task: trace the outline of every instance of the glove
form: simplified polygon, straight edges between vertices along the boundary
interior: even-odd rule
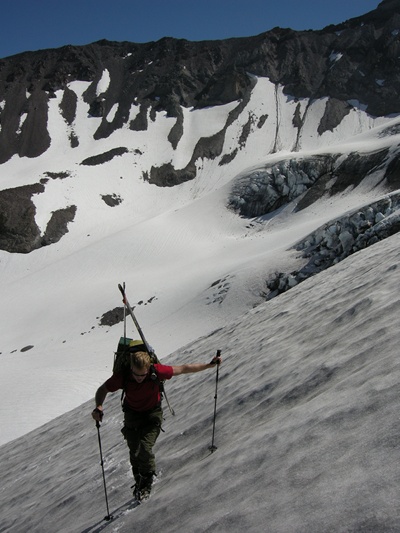
[[[92,412],[92,418],[98,422],[101,422],[103,418],[104,414],[104,412],[96,407]]]

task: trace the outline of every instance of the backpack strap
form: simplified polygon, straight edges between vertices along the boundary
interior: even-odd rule
[[[150,367],[150,380],[158,384],[161,395],[161,400],[163,399],[164,387],[164,381],[161,381],[155,368],[153,364]]]

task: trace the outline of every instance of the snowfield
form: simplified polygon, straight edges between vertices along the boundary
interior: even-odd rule
[[[183,110],[183,136],[175,150],[167,139],[174,120],[159,112],[146,131],[118,130],[107,139],[93,140],[99,119],[87,117],[87,106],[81,97],[88,84],[75,82],[69,85],[79,98],[75,124],[68,126],[58,111],[62,93],[50,102],[49,127],[52,143],[48,151],[34,160],[13,158],[0,167],[1,189],[36,183],[54,173],[66,172],[64,179],[47,179],[44,192],[34,196],[37,223],[43,233],[53,211],[77,205],[76,217],[60,241],[25,255],[0,251],[1,353],[0,395],[1,515],[0,531],[51,533],[115,531],[213,532],[266,531],[276,533],[400,531],[399,487],[399,330],[397,326],[399,270],[399,235],[393,236],[359,252],[266,303],[266,279],[275,272],[290,271],[305,263],[293,246],[326,223],[373,202],[387,194],[379,174],[336,196],[326,196],[296,213],[298,199],[269,215],[248,220],[226,208],[233,188],[242,177],[282,160],[320,154],[368,153],[399,146],[399,117],[372,117],[356,105],[335,130],[316,135],[326,101],[302,102],[305,118],[300,132],[292,126],[295,103],[265,79],[257,79],[249,103],[226,129],[224,147],[218,158],[196,160],[197,178],[177,186],[161,188],[143,179],[151,167],[171,163],[177,168],[185,168],[199,139],[220,132],[237,103],[203,110]],[[167,385],[168,398],[178,414],[174,418],[165,410],[165,430],[157,444],[159,474],[151,501],[136,508],[117,511],[130,497],[131,476],[126,446],[120,433],[122,419],[118,393],[107,400],[101,432],[109,499],[114,520],[107,522],[96,429],[90,415],[95,390],[110,374],[115,350],[124,325],[100,326],[101,315],[123,304],[116,284],[123,282],[142,328],[163,363],[204,362],[222,349],[216,434],[218,450],[210,455],[215,373],[176,377]],[[127,151],[95,167],[81,163],[86,159],[124,146]],[[98,95],[106,89],[110,76],[106,70],[97,87]],[[121,200],[112,208],[104,202],[105,194]],[[71,130],[79,139],[79,147],[69,148]],[[253,117],[246,142],[242,135],[251,113]],[[228,165],[219,163],[240,146]],[[256,126],[264,115],[271,117],[262,127]],[[128,320],[128,336],[138,336]],[[393,135],[381,134],[393,127]]]
[[[102,478],[96,429],[90,415],[94,402],[88,402],[1,448],[1,479],[2,531],[62,532],[137,531],[195,532],[270,531],[275,533],[337,531],[398,531],[399,441],[398,349],[400,334],[397,326],[399,269],[399,239],[396,235],[361,252],[266,303],[261,304],[226,326],[195,341],[167,357],[164,362],[204,361],[221,348],[224,360],[219,373],[215,443],[219,449],[210,454],[215,386],[215,371],[173,378],[167,385],[168,398],[177,414],[173,418],[166,407],[164,430],[156,446],[159,472],[151,501],[126,511],[132,482],[126,446],[120,433],[122,416],[117,392],[107,400],[101,432],[109,507],[113,521],[102,520],[107,514]]]

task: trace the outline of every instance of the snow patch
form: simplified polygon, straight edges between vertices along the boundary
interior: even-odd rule
[[[343,56],[343,53],[339,52],[333,52],[335,51],[331,52],[330,57],[329,55],[329,60],[334,63],[339,61]]]
[[[106,69],[102,72],[102,76],[99,81],[96,88],[96,95],[99,96],[103,94],[107,91],[110,84],[111,79],[110,72]]]
[[[18,136],[20,134],[22,129],[23,125],[25,122],[28,116],[28,114],[27,112],[23,112],[20,117],[19,124],[19,125],[16,132]]]
[[[118,110],[119,105],[117,104],[118,103],[114,104],[107,115],[106,119],[108,122],[112,122],[114,120],[116,113]]]

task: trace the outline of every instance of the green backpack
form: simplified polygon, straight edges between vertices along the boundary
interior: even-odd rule
[[[113,373],[121,372],[125,374],[129,374],[131,365],[130,362],[130,354],[140,351],[143,351],[149,353],[152,365],[161,363],[154,352],[148,352],[146,345],[144,344],[142,340],[135,340],[125,337],[121,337],[118,344],[117,349],[114,356]]]

